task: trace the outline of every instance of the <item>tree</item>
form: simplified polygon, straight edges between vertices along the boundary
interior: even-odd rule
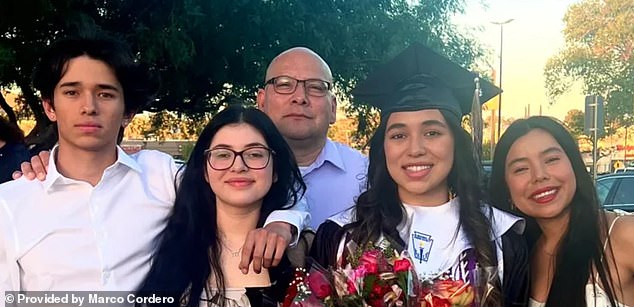
[[[582,111],[575,109],[573,109],[568,111],[564,119],[564,123],[571,133],[576,139],[583,135],[584,131],[584,123],[585,117]]]
[[[546,84],[547,92],[552,104],[562,93],[567,91],[575,80],[582,80],[585,93],[589,95],[601,95],[607,99],[606,116],[608,123],[622,126],[626,114],[634,115],[634,59],[633,55],[634,43],[634,2],[630,0],[585,0],[570,6],[564,18],[565,26],[564,33],[566,44],[565,49],[548,60],[545,68]]]
[[[348,93],[358,79],[414,41],[422,42],[466,67],[484,53],[477,42],[462,33],[449,21],[452,15],[463,12],[464,0],[444,1],[420,1],[413,5],[406,0],[325,0],[321,1],[301,0],[241,0],[237,1],[209,0],[134,1],[130,0],[111,1],[55,0],[24,1],[0,0],[0,86],[15,85],[22,90],[24,101],[31,109],[37,121],[33,136],[40,134],[49,123],[43,113],[37,96],[28,85],[31,69],[42,51],[54,40],[67,34],[91,31],[98,28],[119,34],[127,40],[136,52],[140,62],[150,67],[160,81],[156,102],[148,109],[152,111],[166,110],[188,115],[213,114],[231,99],[253,99],[254,90],[263,82],[264,72],[269,61],[282,50],[299,45],[308,46],[324,57],[334,70],[336,82],[342,93]],[[368,107],[351,104],[347,111],[360,119],[360,132],[367,131],[369,126],[365,119],[371,112]]]
[[[124,134],[126,139],[137,139],[163,141],[171,139],[184,139],[195,140],[202,131],[210,119],[206,116],[198,117],[186,116],[163,110],[158,112],[147,115],[143,114],[135,116],[131,123],[127,127]]]

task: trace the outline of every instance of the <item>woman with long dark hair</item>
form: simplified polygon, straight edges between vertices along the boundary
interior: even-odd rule
[[[419,278],[430,280],[449,277],[476,285],[478,299],[483,306],[524,306],[527,287],[526,248],[520,236],[522,224],[519,218],[493,209],[482,202],[478,161],[474,159],[473,144],[469,135],[461,126],[462,115],[471,111],[471,97],[467,94],[466,102],[462,92],[474,93],[473,74],[419,45],[414,45],[380,68],[355,89],[355,98],[369,102],[381,109],[381,122],[370,143],[367,189],[358,199],[354,208],[331,218],[319,227],[311,252],[312,256],[323,266],[344,266],[346,261],[345,242],[352,240],[360,246],[385,240],[398,250],[408,250]],[[496,93],[495,86],[483,81],[483,96],[488,99]]]
[[[614,213],[601,210],[592,180],[586,169],[576,142],[564,126],[549,117],[536,116],[515,121],[505,132],[496,146],[490,184],[490,196],[495,207],[524,216],[527,221],[526,235],[530,249],[531,275],[530,306],[634,306],[634,235],[634,217],[619,216]]]
[[[238,268],[242,246],[248,232],[263,225],[266,218],[272,211],[286,208],[284,204],[294,205],[303,194],[305,187],[293,154],[281,135],[269,118],[259,110],[240,106],[231,106],[216,115],[201,134],[186,165],[181,171],[173,212],[161,237],[160,245],[153,259],[152,267],[140,293],[164,293],[176,298],[175,305],[197,306],[201,305],[220,306],[275,306],[277,301],[281,301],[288,279],[293,272],[289,268],[287,259],[277,267],[255,274],[252,269],[245,275]]]

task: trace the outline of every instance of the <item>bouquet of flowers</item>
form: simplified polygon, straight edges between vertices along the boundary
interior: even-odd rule
[[[428,279],[421,281],[415,306],[428,307],[453,307],[472,306],[475,302],[475,294],[474,287],[469,282],[465,282],[461,280],[454,280],[445,274],[444,274],[434,279]]]
[[[412,263],[406,251],[400,253],[384,242],[376,246],[370,242],[364,249],[357,248],[353,241],[346,246],[348,251],[347,264],[342,268],[332,268],[327,270],[314,263],[310,270],[302,269],[296,270],[295,277],[287,291],[282,307],[300,306],[304,307],[339,306],[370,306],[374,307],[387,306],[453,307],[472,306],[475,300],[475,292],[472,285],[461,280],[453,280],[447,275],[441,275],[432,279],[419,280],[413,268]]]

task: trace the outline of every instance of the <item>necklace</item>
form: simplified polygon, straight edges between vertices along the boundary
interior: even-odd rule
[[[231,255],[231,257],[239,257],[242,249],[242,245],[238,250],[235,250],[235,251],[231,249],[223,242],[222,241],[222,245]]]

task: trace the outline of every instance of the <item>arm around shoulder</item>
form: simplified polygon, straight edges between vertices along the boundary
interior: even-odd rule
[[[310,220],[310,214],[308,210],[308,206],[305,197],[300,198],[295,206],[285,210],[277,210],[270,213],[265,222],[265,226],[274,222],[284,222],[291,225],[293,235],[291,239],[290,246],[296,246],[298,238],[298,234],[308,227]]]

